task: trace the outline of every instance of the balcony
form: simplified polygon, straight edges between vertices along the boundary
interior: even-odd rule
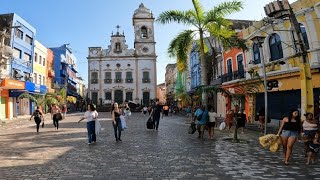
[[[122,79],[114,79],[114,83],[122,83]]]
[[[91,84],[98,84],[98,79],[91,79]]]
[[[133,79],[131,78],[127,79],[126,78],[126,83],[132,83],[133,81]]]
[[[52,78],[55,77],[55,72],[52,70],[48,70],[48,77]]]
[[[112,83],[112,79],[104,79],[104,83],[107,84],[108,84]]]
[[[144,83],[150,83],[150,79],[148,78],[149,79],[143,78],[142,81]]]
[[[232,73],[228,73],[221,76],[222,82],[222,83],[235,80],[245,78],[245,71],[243,70],[241,71],[233,71]]]

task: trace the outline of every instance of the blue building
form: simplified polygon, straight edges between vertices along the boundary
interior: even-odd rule
[[[67,95],[70,96],[79,97],[79,95],[77,92],[77,77],[76,72],[77,74],[76,65],[76,58],[72,52],[72,50],[69,46],[68,44],[65,44],[59,47],[49,48],[53,51],[54,55],[54,68],[55,74],[54,83],[59,85],[61,87],[59,88],[66,87],[67,87]]]
[[[190,53],[190,66],[191,84],[191,91],[193,91],[197,89],[197,88],[201,86],[201,68],[199,56],[198,46],[195,42]]]
[[[46,91],[46,87],[32,83],[33,72],[33,63],[36,31],[37,30],[26,21],[14,13],[4,14],[0,15],[0,31],[6,31],[6,38],[3,44],[12,48],[12,56],[5,61],[7,62],[1,65],[1,69],[5,69],[5,76],[2,75],[1,84],[1,89],[3,89],[1,93],[1,104],[5,104],[5,118],[10,119],[19,115],[30,115],[34,108],[34,103],[28,99],[19,99],[18,96],[25,92],[40,94],[44,94]],[[0,58],[3,59],[2,55]],[[1,113],[3,118],[3,113]]]

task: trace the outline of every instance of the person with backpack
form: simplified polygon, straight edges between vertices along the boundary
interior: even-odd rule
[[[56,131],[58,131],[59,127],[59,121],[62,120],[61,110],[56,104],[52,104],[51,111],[51,117],[53,121],[53,123],[55,127]]]
[[[38,134],[39,132],[39,130],[40,124],[43,118],[43,114],[41,110],[40,111],[40,106],[37,106],[37,108],[33,113],[30,118],[30,122],[33,116],[34,118],[34,120],[36,124],[37,132]]]

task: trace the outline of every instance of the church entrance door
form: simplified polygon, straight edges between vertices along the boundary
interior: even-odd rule
[[[121,90],[116,90],[115,92],[115,96],[114,94],[115,98],[114,101],[118,103],[119,105],[123,103],[123,91]]]

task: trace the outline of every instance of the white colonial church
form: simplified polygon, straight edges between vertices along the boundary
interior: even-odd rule
[[[135,39],[134,44],[134,49],[128,49],[124,34],[119,32],[119,26],[117,26],[118,29],[116,33],[111,35],[111,43],[106,50],[101,47],[89,47],[88,64],[88,86],[88,95],[94,104],[109,104],[114,102],[121,103],[128,101],[132,101],[143,105],[148,104],[151,100],[156,98],[157,83],[156,68],[156,60],[154,32],[154,16],[142,3],[137,10],[135,10],[133,17],[133,22]]]

